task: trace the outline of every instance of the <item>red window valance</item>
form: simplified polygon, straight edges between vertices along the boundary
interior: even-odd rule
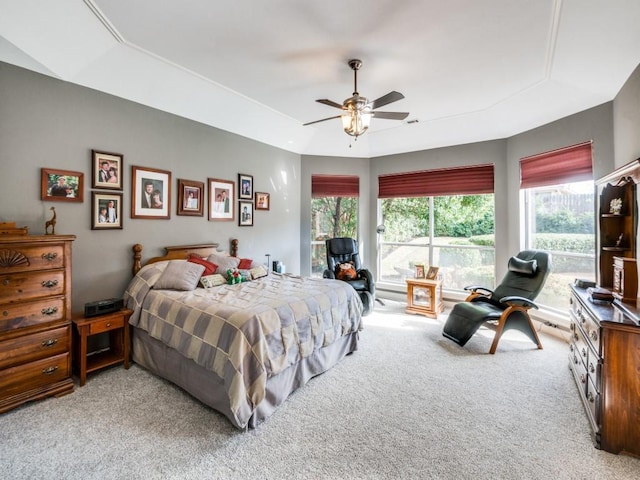
[[[479,165],[393,174],[379,176],[379,187],[378,198],[413,197],[482,194],[494,192],[494,164],[489,164]]]
[[[312,198],[325,197],[359,197],[359,177],[347,175],[312,175]]]
[[[521,189],[555,185],[589,180],[593,180],[592,159],[592,141],[579,144],[523,158],[520,161],[521,180],[520,185]]]

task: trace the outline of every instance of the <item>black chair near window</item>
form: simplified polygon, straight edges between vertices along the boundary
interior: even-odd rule
[[[338,279],[348,282],[358,293],[363,303],[363,315],[369,314],[373,309],[375,298],[375,285],[372,274],[369,270],[362,267],[357,243],[354,239],[347,237],[326,239],[327,269],[324,269],[323,278]],[[351,272],[348,264],[351,264],[353,268]]]
[[[551,256],[548,252],[537,250],[525,250],[510,258],[507,272],[501,282],[494,291],[483,287],[473,286],[465,288],[470,294],[464,302],[456,304],[446,320],[442,334],[463,347],[482,325],[494,328],[496,332],[489,353],[494,354],[504,331],[510,329],[519,330],[531,339],[539,349],[543,348],[528,312],[532,308],[539,308],[533,301],[541,291],[551,269]]]

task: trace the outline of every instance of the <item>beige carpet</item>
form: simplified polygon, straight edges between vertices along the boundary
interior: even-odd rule
[[[374,314],[365,318],[361,349],[295,393],[275,414],[257,429],[245,432],[235,430],[225,418],[137,366],[126,371],[118,366],[89,376],[88,384],[63,398],[34,402],[0,416],[0,476],[11,479],[486,479],[638,479],[640,459],[598,451],[591,444],[589,425],[567,365],[568,346],[560,340],[543,335],[544,350],[539,350],[517,331],[501,341],[497,355],[487,355],[491,339],[479,334],[463,349],[441,336],[442,322],[404,314],[402,303],[388,302],[386,307],[377,306]]]

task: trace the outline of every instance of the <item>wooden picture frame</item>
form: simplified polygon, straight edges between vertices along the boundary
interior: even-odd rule
[[[270,194],[265,192],[255,192],[255,210],[270,210]]]
[[[238,198],[240,199],[253,200],[253,176],[239,173],[238,176]]]
[[[436,280],[439,269],[439,267],[434,266],[430,266],[426,274],[426,279],[432,280]]]
[[[208,221],[233,221],[235,217],[235,207],[234,203],[235,195],[234,196],[235,184],[233,181],[213,178],[208,178],[209,212]]]
[[[415,272],[414,277],[417,279],[424,279],[425,277],[425,271],[424,264],[415,264],[414,269],[415,267]]]
[[[91,230],[123,229],[122,203],[123,193],[114,193],[92,192],[92,201]]]
[[[131,218],[148,219],[170,219],[171,181],[171,172],[157,169],[136,166],[132,166],[132,177],[131,186],[132,190],[131,199]]]
[[[60,201],[81,203],[84,199],[84,173],[75,171],[45,168],[41,168],[41,200],[48,201]]]
[[[177,214],[187,216],[203,216],[204,206],[204,182],[193,181],[182,179],[178,179],[178,193]]]
[[[92,149],[92,188],[101,189],[123,190],[123,176],[124,170],[123,155],[117,153],[101,152]]]
[[[254,208],[253,202],[245,201],[239,201],[239,206],[238,213],[239,211],[238,220],[238,226],[253,226],[253,206]]]

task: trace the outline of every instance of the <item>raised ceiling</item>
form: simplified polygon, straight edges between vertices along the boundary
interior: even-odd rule
[[[640,61],[640,1],[636,0],[306,0],[168,1],[148,0],[0,0],[0,60],[108,93],[301,154],[338,156],[371,157],[507,137],[612,100]],[[322,97],[341,103],[353,93],[353,75],[346,62],[353,57],[364,60],[358,76],[358,92],[372,100],[395,89],[407,97],[380,110],[411,112],[405,121],[374,119],[369,131],[355,141],[342,131],[339,119],[303,127],[304,123],[338,114],[339,110],[314,102]]]

